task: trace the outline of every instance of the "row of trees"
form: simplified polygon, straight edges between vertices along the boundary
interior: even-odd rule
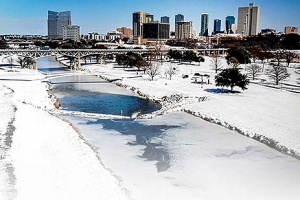
[[[184,51],[182,54],[182,52],[178,50],[174,50],[170,49],[167,55],[168,55],[169,58],[172,59],[176,60],[180,62],[182,61],[191,62],[203,62],[206,60],[201,56],[197,55],[194,51]]]
[[[19,56],[17,60],[17,62],[20,66],[22,68],[31,68],[35,63],[36,62],[33,58],[29,57],[25,57]]]
[[[147,59],[147,55],[142,56],[136,53],[130,52],[129,52],[125,54],[120,54],[116,55],[116,61],[118,64],[123,66],[133,68],[131,67],[136,67],[138,71],[142,70],[145,74],[149,75],[150,79],[153,80],[155,76],[159,75],[161,72],[161,66],[156,63],[151,63],[143,58],[146,57]],[[171,80],[173,75],[175,75],[177,71],[177,67],[173,66],[170,62],[170,65],[165,68],[164,74],[169,77],[170,81]]]
[[[260,35],[246,37],[242,40],[241,40],[237,38],[230,37],[220,40],[220,43],[213,47],[216,47],[214,48],[220,47],[225,48],[238,47],[242,46],[247,48],[248,50],[253,49],[253,47],[258,46],[262,48],[273,50],[280,48],[283,49],[295,50],[300,49],[300,38],[299,34],[282,34],[284,35],[268,34],[264,35],[258,34]]]
[[[119,65],[123,65],[124,67],[128,67],[132,68],[133,67],[137,67],[139,72],[142,69],[144,72],[145,73],[148,68],[150,64],[150,63],[145,60],[144,59],[141,55],[133,52],[128,52],[125,54],[117,54],[116,57],[116,61],[118,64]]]
[[[281,80],[282,81],[289,77],[290,75],[288,72],[286,67],[290,67],[289,66],[293,59],[297,57],[298,55],[291,51],[283,49],[277,49],[273,51],[267,51],[263,49],[258,49],[260,48],[253,49],[249,52],[244,48],[238,47],[240,48],[233,48],[229,49],[226,58],[228,63],[235,63],[231,61],[236,58],[235,62],[237,65],[242,64],[247,64],[251,62],[250,58],[252,58],[255,63],[255,58],[261,59],[262,63],[262,67],[256,64],[247,65],[246,69],[250,75],[253,80],[262,72],[264,72],[264,60],[271,60],[270,64],[269,69],[266,70],[266,74],[275,82],[277,86]],[[285,61],[286,65],[283,64]]]
[[[19,64],[21,68],[29,68],[33,67],[34,63],[35,65],[35,61],[34,59],[30,57],[26,57],[18,56],[17,60],[15,61],[15,59],[11,56],[9,56],[5,58],[7,61],[10,67],[11,68],[12,68],[15,62]]]
[[[215,70],[216,75],[215,79],[217,86],[226,86],[231,88],[231,91],[234,86],[238,86],[242,88],[242,89],[246,89],[246,86],[249,82],[248,77],[254,80],[260,75],[265,71],[269,78],[273,80],[277,86],[281,81],[282,81],[287,79],[290,75],[287,70],[287,69],[294,58],[298,57],[294,52],[284,49],[277,49],[272,51],[264,49],[258,48],[254,48],[249,51],[243,47],[234,47],[229,49],[226,57],[227,63],[231,67],[226,69],[222,70],[223,67],[222,58],[220,55],[212,55],[210,66]],[[244,64],[248,65],[245,68],[247,75],[240,74],[239,64]],[[270,60],[269,66],[266,72],[264,69],[264,60]],[[262,66],[255,63],[256,59],[260,59],[263,65]],[[250,64],[253,59],[254,64]],[[219,70],[222,72],[218,74]],[[285,61],[286,65],[283,64]]]
[[[249,80],[248,77],[252,78],[253,81],[261,72],[261,68],[258,64],[247,65],[246,70],[248,74],[249,75],[241,73],[239,68],[230,67],[230,68],[223,69],[220,73],[216,75],[215,80],[217,86],[223,86],[230,87],[232,92],[234,86],[237,86],[244,90],[248,88],[245,87],[249,84]],[[287,72],[286,67],[285,67],[281,65],[272,64],[270,68],[270,69],[267,70],[267,74],[269,78],[275,81],[276,85],[278,85],[280,81],[282,81],[289,77],[291,75]]]

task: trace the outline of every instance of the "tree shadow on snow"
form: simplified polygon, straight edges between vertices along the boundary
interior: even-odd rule
[[[206,92],[217,94],[222,93],[232,93],[230,94],[237,93],[242,93],[239,91],[232,91],[228,89],[220,88],[213,88],[211,89],[205,89]]]

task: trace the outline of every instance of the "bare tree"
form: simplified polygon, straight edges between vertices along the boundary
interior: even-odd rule
[[[21,65],[19,66],[22,68],[24,68],[25,60],[27,58],[20,56],[18,56],[17,63]]]
[[[257,78],[261,71],[261,67],[260,66],[256,64],[251,64],[253,65],[248,65],[246,68],[246,70],[252,79],[252,80],[256,80],[254,79]]]
[[[286,51],[285,53],[286,63],[287,61],[287,66],[288,68],[291,62],[292,62],[294,58],[297,58],[297,54],[295,54],[295,53],[290,51]]]
[[[287,71],[286,67],[280,64],[279,65],[275,64],[271,64],[271,68],[268,70],[267,71],[268,76],[273,80],[275,81],[276,85],[278,85],[280,81],[282,81],[288,78],[290,75]]]
[[[263,49],[259,51],[257,55],[258,59],[260,59],[263,65],[262,66],[262,71],[264,71],[265,60],[266,60],[270,59],[273,55],[272,54],[269,50],[270,49],[263,48]]]
[[[6,58],[9,64],[10,68],[14,67],[13,66],[13,64],[14,60],[12,56]]]
[[[214,71],[215,69],[215,73],[218,73],[218,70],[221,70],[222,68],[221,56],[217,54],[216,54],[212,56],[212,58],[210,62],[210,66],[211,66]]]
[[[282,49],[278,48],[276,51],[272,52],[272,58],[273,58],[275,59],[277,63],[276,65],[280,65],[280,63],[281,63],[284,58],[285,60],[285,51]]]
[[[144,75],[147,69],[148,69],[150,64],[145,60],[141,57],[141,58],[136,61],[136,66],[138,69],[139,72],[141,68],[144,72]]]
[[[168,75],[170,80],[171,80],[172,76],[176,74],[177,70],[178,69],[174,66],[170,65],[166,68],[165,73],[165,75]]]
[[[141,68],[142,68],[142,69],[144,73],[145,74],[147,70],[148,70],[151,65],[151,63],[146,61],[145,61]]]
[[[147,73],[150,77],[153,82],[154,77],[160,74],[160,69],[159,65],[155,65],[157,64],[153,65],[150,65],[147,71]]]

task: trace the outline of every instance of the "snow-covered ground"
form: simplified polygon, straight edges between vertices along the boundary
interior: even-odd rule
[[[57,200],[82,199],[130,199],[125,189],[121,186],[119,181],[113,174],[103,166],[97,155],[69,123],[51,115],[48,111],[54,109],[54,98],[49,98],[48,87],[47,83],[42,81],[46,77],[39,72],[23,69],[12,69],[2,68],[0,71],[0,103],[1,107],[0,114],[0,199],[7,200],[13,199],[22,200],[59,199]]]
[[[118,180],[111,171],[104,168],[97,155],[68,123],[60,120],[47,112],[53,108],[54,99],[49,98],[47,83],[41,81],[46,77],[38,72],[20,69],[0,70],[0,103],[1,107],[0,124],[0,199],[129,199],[129,192],[123,189],[123,182]],[[214,72],[210,67],[210,59],[205,56],[205,62],[200,65],[178,64],[171,64],[178,67],[177,74],[169,81],[163,73],[163,68],[168,67],[169,63],[164,63],[161,69],[163,74],[151,82],[148,76],[140,72],[126,70],[113,64],[103,65],[85,65],[82,69],[96,75],[115,80],[116,84],[123,86],[149,98],[161,101],[165,99],[163,110],[155,114],[174,111],[183,110],[227,127],[237,129],[242,133],[258,140],[271,141],[278,149],[285,150],[289,153],[300,155],[300,95],[295,93],[254,84],[250,84],[248,90],[233,94],[225,93],[217,93],[221,90],[214,85]],[[260,155],[260,148],[249,149],[230,143],[218,149],[220,137],[212,137],[209,143],[201,145],[201,138],[196,145],[182,134],[173,133],[176,137],[166,136],[165,140],[178,146],[170,146],[171,152],[180,153],[177,168],[172,168],[165,173],[157,174],[164,177],[163,184],[156,187],[163,188],[168,185],[172,189],[161,192],[160,199],[165,199],[171,196],[180,198],[191,197],[197,197],[205,199],[222,199],[222,197],[234,199],[247,199],[247,194],[255,190],[250,196],[254,199],[265,199],[270,196],[274,199],[297,199],[299,185],[299,164],[298,160],[284,156],[278,152]],[[190,80],[194,73],[210,74],[210,84],[195,84]],[[153,193],[144,193],[135,190],[135,197],[148,197],[154,199]],[[289,83],[297,84],[298,79],[294,69],[290,69],[292,76]],[[199,162],[191,168],[184,167],[192,164],[194,160],[200,158],[203,163],[199,167]],[[195,132],[187,130],[188,135],[193,135],[193,141],[197,136]],[[127,189],[133,189],[135,185],[125,185]],[[143,181],[138,172],[136,181]],[[181,74],[187,74],[190,78],[183,79]],[[201,148],[202,154],[192,155]],[[156,184],[155,177],[146,177],[155,180],[149,183]],[[258,187],[254,185],[258,183],[267,187]],[[236,168],[231,168],[232,162],[236,164]],[[119,149],[122,154],[128,150]],[[187,169],[193,169],[192,173],[188,173]],[[222,166],[229,171],[224,173]],[[194,191],[189,187],[199,188]],[[144,117],[154,117],[154,114]],[[181,188],[186,188],[183,194]],[[157,122],[161,118],[154,118]],[[261,157],[268,157],[262,161]],[[155,190],[152,184],[151,190]],[[267,191],[266,197],[263,191]]]
[[[170,168],[165,171],[158,173],[156,168],[157,160],[147,160],[143,157],[145,145],[128,145],[136,142],[136,135],[121,134],[118,128],[104,128],[106,122],[100,123],[95,119],[76,117],[69,117],[75,126],[79,128],[86,139],[101,156],[103,163],[119,176],[125,188],[127,188],[134,199],[144,200],[185,199],[193,200],[200,199],[210,199],[219,200],[224,199],[239,200],[266,199],[279,200],[283,198],[297,200],[300,195],[299,189],[300,185],[300,162],[295,159],[281,153],[262,144],[220,126],[212,124],[182,112],[173,112],[151,119],[139,119],[133,122],[137,125],[129,125],[121,121],[115,122],[115,127],[121,126],[123,127],[130,126],[129,132],[148,132],[151,126],[164,125],[172,128],[165,128],[162,134],[151,138],[149,143],[162,144],[156,148],[167,150],[170,161]],[[156,152],[152,152],[153,157],[157,156]]]

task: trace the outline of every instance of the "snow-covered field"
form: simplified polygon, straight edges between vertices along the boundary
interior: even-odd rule
[[[115,178],[126,172],[116,166],[116,175],[104,167],[97,155],[92,149],[69,124],[47,113],[54,108],[53,104],[54,99],[49,97],[47,83],[42,81],[46,76],[35,71],[16,69],[12,70],[0,69],[0,148],[0,199],[118,199],[129,199],[130,192],[125,189],[134,190],[135,197],[146,197],[143,199],[155,199],[154,193],[144,193],[140,190],[143,178],[136,176],[137,187],[118,180],[126,176]],[[210,59],[205,56],[205,62],[200,65],[178,64],[172,64],[178,68],[177,74],[169,81],[163,73],[163,69],[171,64],[165,62],[161,68],[163,75],[155,77],[155,81],[150,81],[149,77],[140,72],[126,70],[113,64],[103,65],[87,65],[83,66],[84,73],[88,72],[109,79],[118,79],[115,83],[155,100],[169,99],[163,103],[163,111],[144,117],[149,118],[162,113],[182,110],[229,128],[235,129],[248,136],[260,140],[271,141],[275,148],[286,151],[291,154],[300,155],[300,94],[250,83],[248,90],[233,94],[225,93],[220,93],[213,80],[214,72],[210,67]],[[253,199],[283,199],[298,199],[299,195],[297,188],[300,188],[299,161],[276,152],[260,154],[260,148],[248,149],[233,143],[218,148],[224,138],[217,136],[210,138],[208,143],[201,145],[201,139],[193,146],[193,141],[197,136],[194,131],[199,127],[193,127],[192,131],[188,129],[184,130],[192,139],[187,138],[182,134],[171,133],[178,137],[165,137],[166,141],[178,145],[169,147],[176,154],[180,153],[178,163],[179,168],[172,168],[166,172],[157,174],[150,183],[156,184],[156,176],[164,176],[163,181],[144,191],[152,191],[156,188],[167,188],[161,192],[158,199],[165,199],[171,196],[180,199],[184,198],[221,199],[245,199],[249,196]],[[191,78],[194,73],[211,74],[210,84],[198,84],[192,83]],[[290,69],[292,76],[288,82],[296,85],[299,80],[294,69]],[[202,163],[197,162],[192,167],[194,159],[199,159]],[[183,79],[181,74],[187,74],[190,78]],[[104,145],[117,145],[119,141],[115,143],[104,143]],[[119,153],[126,153],[127,149],[120,149]],[[200,148],[202,153],[193,155]],[[161,119],[157,117],[153,119],[157,122]],[[142,169],[154,170],[146,166]],[[222,166],[228,171],[224,173]],[[127,163],[134,168],[133,163]],[[187,171],[192,169],[193,174]],[[248,138],[243,139],[252,141]]]

